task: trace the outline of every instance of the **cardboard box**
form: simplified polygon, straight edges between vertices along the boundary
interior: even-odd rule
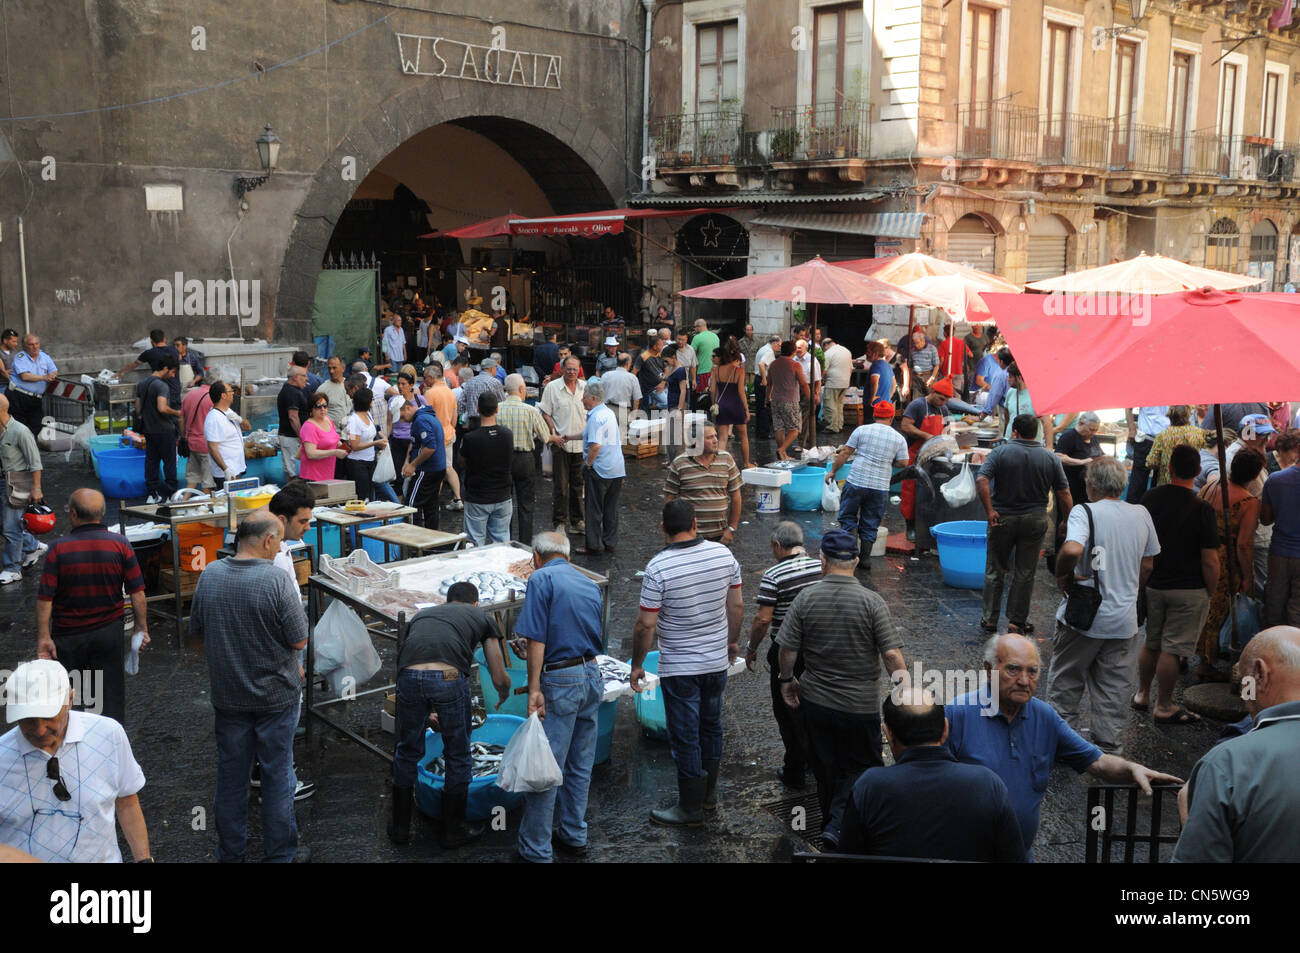
[[[332,503],[343,502],[356,498],[356,491],[355,482],[350,480],[323,480],[308,483],[308,487],[317,505],[327,505]]]
[[[384,712],[395,717],[396,709],[396,692],[389,692],[384,694],[383,708]]]
[[[197,586],[200,572],[182,569],[180,574],[181,584],[180,593],[186,597],[192,596]],[[174,570],[169,566],[165,566],[160,570],[159,577],[160,586],[164,591],[172,593],[177,592]]]

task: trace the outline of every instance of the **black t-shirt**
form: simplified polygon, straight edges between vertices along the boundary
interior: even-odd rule
[[[296,436],[298,430],[292,424],[288,416],[289,410],[297,410],[299,426],[307,420],[310,414],[307,390],[287,383],[281,388],[277,398],[277,406],[279,418],[279,433],[285,436]]]
[[[1057,452],[1075,459],[1091,459],[1101,456],[1103,452],[1095,437],[1086,444],[1077,430],[1072,427],[1060,433],[1057,438],[1055,448]],[[1086,478],[1087,467],[1063,464],[1072,498],[1075,503],[1087,502],[1086,487]]]
[[[495,504],[511,499],[511,469],[513,454],[513,436],[508,428],[495,424],[488,426],[481,426],[465,434],[462,444],[462,454],[466,464],[466,473],[463,497],[465,502],[480,504]]]
[[[1201,568],[1201,550],[1219,547],[1219,537],[1215,510],[1206,502],[1198,499],[1193,490],[1169,484],[1150,489],[1143,497],[1141,503],[1149,511],[1158,535],[1161,551],[1154,559],[1154,568],[1147,585],[1160,590],[1203,589],[1204,583]]]
[[[662,380],[664,363],[662,357],[653,355],[647,350],[644,354],[638,357],[636,371],[643,395],[648,398]]]
[[[143,380],[137,385],[136,394],[141,400],[140,420],[142,428],[146,434],[154,434],[165,433],[169,430],[176,430],[171,417],[159,413],[157,409],[157,397],[169,398],[168,382],[151,375]]]
[[[477,646],[489,638],[501,638],[501,633],[484,610],[464,603],[448,603],[420,610],[412,619],[398,659],[398,670],[416,664],[439,662],[455,666],[463,677],[468,677],[474,662],[473,655]]]
[[[138,361],[147,364],[152,372],[156,372],[162,365],[165,360],[172,359],[180,363],[179,351],[170,346],[154,346],[144,351],[138,356]],[[170,406],[178,410],[181,405],[181,383],[178,376],[173,376],[170,380],[166,381]]]

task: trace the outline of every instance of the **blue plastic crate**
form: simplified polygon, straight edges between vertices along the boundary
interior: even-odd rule
[[[443,754],[443,740],[439,733],[427,729],[425,754],[417,766],[416,802],[421,812],[432,818],[439,819],[444,776],[432,774],[428,765]],[[524,794],[503,791],[496,783],[498,774],[472,779],[468,790],[467,818],[479,821],[489,820],[495,807],[500,806],[510,811],[522,803]],[[506,745],[525,719],[511,715],[488,714],[486,723],[471,733],[471,742]]]

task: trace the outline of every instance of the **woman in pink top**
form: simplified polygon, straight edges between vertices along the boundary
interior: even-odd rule
[[[333,423],[328,416],[328,399],[323,395],[312,395],[310,418],[300,427],[301,454],[300,477],[309,481],[335,479],[336,460],[347,457],[348,450],[342,446],[340,436]]]

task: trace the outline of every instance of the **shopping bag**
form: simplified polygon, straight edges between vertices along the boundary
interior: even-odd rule
[[[377,455],[376,466],[372,478],[373,482],[388,483],[396,479],[396,471],[389,446],[385,446]]]
[[[317,673],[326,675],[331,688],[337,694],[343,695],[354,691],[377,673],[381,665],[381,660],[362,621],[353,610],[340,601],[334,600],[317,623],[314,636],[314,668]]]
[[[949,506],[953,508],[961,508],[975,499],[976,493],[975,481],[971,474],[969,463],[963,464],[961,473],[944,484],[940,488],[940,492]]]
[[[541,453],[541,468],[544,475],[552,475],[553,469],[553,456],[552,445],[548,444],[543,449]]]
[[[1256,599],[1239,594],[1235,598],[1234,610],[1237,616],[1238,646],[1242,647],[1262,629],[1260,605]],[[1230,651],[1232,639],[1232,617],[1231,612],[1225,618],[1219,634],[1220,651],[1224,653]]]
[[[832,514],[838,514],[841,502],[841,489],[837,482],[832,480],[824,483],[821,501],[821,507],[824,512]]]
[[[535,711],[510,739],[503,754],[497,785],[508,792],[537,793],[563,785],[563,775],[551,749],[550,744],[538,715]]]

